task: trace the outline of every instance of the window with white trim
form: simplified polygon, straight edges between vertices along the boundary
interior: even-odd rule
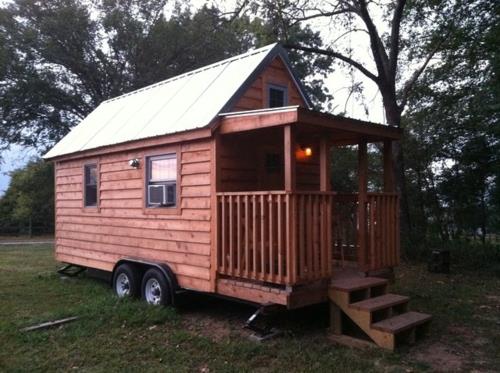
[[[176,207],[177,165],[177,157],[175,153],[162,155],[147,157],[147,169],[146,192],[146,206],[154,208],[165,207]]]

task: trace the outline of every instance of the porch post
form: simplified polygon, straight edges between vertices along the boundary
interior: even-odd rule
[[[297,213],[297,205],[295,195],[290,193],[295,191],[296,186],[295,137],[295,128],[290,125],[286,125],[283,130],[284,136],[284,188],[287,193],[285,201],[287,205],[286,210],[286,259],[287,281],[287,288],[291,287],[297,280],[297,252],[296,231],[297,223],[296,219]]]
[[[295,133],[294,129],[291,124],[284,127],[284,185],[285,191],[290,192],[295,190],[296,183],[295,168]]]
[[[384,183],[384,192],[389,193],[395,193],[394,174],[393,165],[392,144],[392,140],[385,140],[383,146],[383,161]]]
[[[365,270],[367,262],[367,227],[366,212],[367,190],[367,175],[368,171],[367,158],[367,143],[365,139],[362,139],[358,145],[358,222],[359,228],[358,235],[358,261],[361,270]]]
[[[320,141],[320,191],[328,191],[331,189],[330,180],[330,170],[329,155],[330,145],[326,138],[321,138]]]

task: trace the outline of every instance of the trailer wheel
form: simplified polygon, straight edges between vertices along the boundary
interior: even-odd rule
[[[150,268],[145,274],[142,281],[142,296],[145,301],[149,304],[154,305],[170,305],[172,301],[171,289],[165,277],[162,272],[155,268]]]
[[[136,297],[140,294],[139,290],[140,280],[140,276],[136,268],[128,263],[125,263],[118,266],[114,273],[113,280],[113,287],[116,294],[119,298]]]

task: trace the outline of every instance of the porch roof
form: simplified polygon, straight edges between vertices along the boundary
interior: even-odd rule
[[[237,112],[220,114],[219,130],[221,134],[225,134],[241,132],[286,125],[293,125],[298,127],[301,132],[308,133],[314,133],[329,137],[332,143],[340,145],[347,145],[356,144],[362,139],[368,142],[377,142],[387,140],[399,140],[402,136],[402,130],[394,127],[330,114],[312,110],[297,106],[286,107]]]

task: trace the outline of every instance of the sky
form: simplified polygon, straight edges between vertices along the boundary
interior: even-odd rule
[[[386,123],[381,99],[378,89],[374,83],[358,72],[348,73],[343,69],[338,69],[323,81],[334,97],[333,112],[337,114],[343,112],[350,117],[380,123]],[[338,40],[336,46],[353,48],[357,61],[372,61],[366,37],[363,33],[355,33],[338,39],[339,29],[325,20],[310,21],[313,30],[319,30],[324,40]],[[8,151],[0,152],[0,157],[3,161],[0,165],[0,197],[8,186],[9,178],[8,173],[14,169],[19,168],[26,164],[37,152],[32,149],[27,149],[17,146],[12,146]],[[235,0],[192,0],[193,7],[198,8],[205,4],[215,3],[222,11],[229,11],[234,9]],[[348,94],[353,81],[362,82],[364,89],[365,105]],[[380,31],[384,25],[377,25]],[[0,4],[5,3],[5,0],[0,0]],[[373,70],[373,66],[368,65]]]

